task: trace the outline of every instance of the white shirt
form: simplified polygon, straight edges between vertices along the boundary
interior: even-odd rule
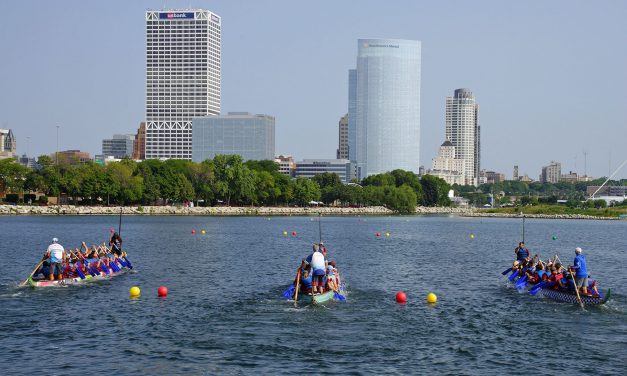
[[[320,252],[314,252],[312,255],[312,259],[311,264],[313,269],[316,270],[318,269],[325,270],[326,266],[325,265],[325,259],[324,255]]]
[[[57,243],[53,243],[48,247],[48,251],[50,254],[50,262],[62,262],[63,260],[63,254],[64,250],[63,246]]]

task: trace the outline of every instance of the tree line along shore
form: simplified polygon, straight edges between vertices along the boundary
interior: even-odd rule
[[[39,169],[31,170],[10,159],[0,160],[0,199],[4,194],[4,202],[18,206],[1,210],[0,214],[58,214],[74,212],[81,214],[108,214],[110,206],[132,207],[127,214],[225,213],[235,213],[244,215],[305,214],[322,210],[340,214],[384,214],[449,213],[478,216],[515,216],[519,214],[582,217],[617,217],[627,213],[627,202],[609,209],[599,201],[586,201],[584,195],[587,185],[602,184],[596,181],[575,183],[531,183],[508,181],[496,184],[483,184],[478,187],[449,185],[442,179],[429,175],[418,177],[412,171],[397,170],[367,177],[357,184],[343,184],[338,175],[329,173],[320,174],[311,179],[303,178],[294,179],[278,172],[278,164],[272,161],[242,161],[241,157],[219,155],[202,163],[180,160],[149,160],[138,162],[128,159],[102,166],[92,162],[81,163],[65,160],[56,161],[47,155],[38,158]],[[449,196],[450,188],[476,206],[481,207],[492,196],[496,205],[506,204],[514,207],[479,210],[453,208]],[[45,208],[49,200],[56,205],[58,197],[64,205]],[[313,202],[322,203],[323,208],[307,208]],[[627,185],[627,179],[609,184]],[[566,204],[557,204],[558,199],[567,200]],[[27,203],[30,209],[22,209]]]
[[[395,213],[406,214],[414,212],[417,206],[451,206],[448,194],[450,187],[443,179],[427,175],[420,178],[410,171],[398,170],[368,177],[357,184],[343,184],[337,174],[324,173],[311,178],[292,178],[279,172],[277,163],[270,161],[243,161],[238,155],[220,155],[200,163],[182,160],[147,160],[140,162],[127,159],[102,166],[92,162],[76,164],[64,162],[58,163],[45,155],[38,159],[39,169],[31,170],[10,160],[0,160],[0,183],[7,193],[5,201],[46,204],[49,198],[63,197],[67,203],[80,206],[108,206],[112,205],[129,206],[162,206],[192,203],[196,206],[274,206],[293,206],[304,207],[314,202],[343,207],[370,207],[383,206]],[[26,193],[20,201],[19,191]],[[42,192],[42,196],[25,192]]]

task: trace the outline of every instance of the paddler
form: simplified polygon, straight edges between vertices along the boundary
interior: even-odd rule
[[[528,259],[530,254],[529,250],[527,248],[526,249],[523,241],[521,241],[514,251],[516,255],[517,259],[517,261],[521,262],[524,260]]]
[[[575,278],[576,288],[580,288],[582,295],[588,295],[588,289],[587,291],[588,283],[588,276],[587,265],[585,257],[582,253],[582,249],[578,246],[575,250],[576,256],[574,260],[573,265],[570,270],[575,272]]]
[[[52,241],[47,250],[47,254],[49,259],[50,267],[49,276],[49,280],[54,280],[56,275],[58,280],[62,280],[63,267],[62,265],[66,258],[66,254],[63,246],[58,243],[58,240],[55,236]]]
[[[327,262],[325,257],[320,250],[318,244],[313,244],[313,252],[310,257],[310,262],[312,273],[312,290],[313,294],[319,293],[323,293],[324,283],[324,278],[326,274]]]
[[[114,228],[111,228],[110,231],[112,235],[111,236],[109,244],[113,253],[117,256],[120,257],[122,256],[122,239],[120,235],[116,232],[115,232]]]

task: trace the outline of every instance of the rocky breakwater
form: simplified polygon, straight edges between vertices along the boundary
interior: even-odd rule
[[[0,215],[120,215],[166,215],[195,216],[211,215],[220,216],[263,216],[316,215],[320,214],[325,215],[353,216],[364,215],[394,215],[394,212],[382,206],[356,207],[237,207],[226,206],[206,207],[160,206],[130,206],[120,207],[113,206],[109,207],[97,206],[73,206],[69,205],[53,206],[24,206],[0,205]],[[449,214],[466,215],[472,213],[471,209],[439,207],[416,207],[416,214],[424,215],[435,214]]]
[[[616,217],[608,217],[594,216],[579,214],[524,214],[524,218],[549,219],[583,219],[606,220],[616,220]],[[463,216],[474,217],[483,217],[506,218],[523,218],[523,216],[519,214],[501,213],[493,213],[478,211],[471,212],[462,214]]]
[[[233,207],[227,206],[205,207],[159,206],[137,206],[115,207],[87,206],[24,206],[0,205],[0,215],[120,215],[160,215],[201,216],[205,215],[228,216],[237,216],[258,215],[262,216],[283,215],[329,215],[388,215],[395,214],[390,210],[381,206],[364,207],[358,208],[310,207]]]

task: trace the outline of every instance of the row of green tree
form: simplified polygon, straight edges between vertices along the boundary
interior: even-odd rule
[[[509,204],[514,196],[516,203],[522,205],[556,204],[558,200],[567,200],[568,206],[575,207],[587,206],[602,207],[601,200],[594,203],[589,202],[582,204],[586,199],[587,186],[601,186],[606,180],[605,176],[597,179],[586,182],[568,183],[569,182],[550,183],[511,181],[507,181],[491,184],[483,184],[478,187],[454,185],[453,188],[457,194],[468,199],[474,206],[481,206],[490,203],[490,193],[495,197],[495,205]],[[627,179],[611,180],[606,183],[607,186],[627,186]]]
[[[214,159],[198,163],[181,160],[148,160],[141,162],[126,159],[103,166],[93,163],[71,164],[54,162],[49,156],[42,156],[38,159],[39,169],[31,170],[10,159],[0,160],[0,191],[17,193],[42,192],[48,196],[67,195],[74,204],[141,204],[146,205],[176,203],[191,201],[206,205],[295,205],[304,206],[313,201],[321,201],[326,204],[355,205],[383,205],[400,213],[412,213],[418,204],[429,206],[442,206],[451,205],[447,194],[450,187],[441,179],[431,176],[419,178],[412,172],[400,170],[368,177],[360,184],[342,184],[338,175],[329,173],[317,175],[314,179],[299,178],[293,179],[278,172],[278,164],[272,161],[244,161],[238,156],[217,155]]]

